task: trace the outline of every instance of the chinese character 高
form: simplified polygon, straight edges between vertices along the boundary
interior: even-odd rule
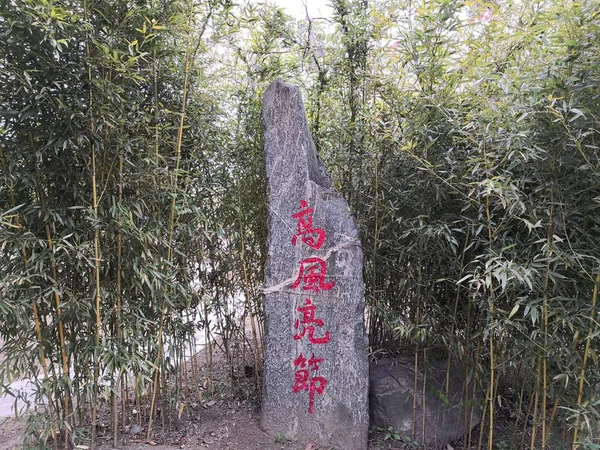
[[[292,244],[295,246],[299,237],[302,242],[314,249],[320,249],[324,242],[326,237],[326,232],[322,229],[312,227],[313,218],[312,215],[314,211],[312,208],[308,208],[305,200],[300,200],[301,208],[306,208],[301,211],[292,215],[293,218],[298,220],[297,227],[297,232],[292,239]]]

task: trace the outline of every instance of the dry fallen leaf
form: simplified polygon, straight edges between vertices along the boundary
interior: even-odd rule
[[[152,446],[154,446],[159,445],[154,441],[147,441],[146,444]]]
[[[310,443],[306,446],[305,450],[314,450],[314,447],[312,443]]]
[[[186,440],[186,436],[184,435],[181,436],[181,437],[173,442],[173,445],[177,446],[185,444]]]

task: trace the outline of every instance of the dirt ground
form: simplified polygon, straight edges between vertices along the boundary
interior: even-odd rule
[[[156,424],[151,440],[146,440],[145,430],[139,435],[131,435],[127,432],[121,433],[118,449],[123,450],[268,450],[332,450],[331,447],[316,445],[310,442],[294,442],[269,436],[259,428],[259,412],[256,399],[244,400],[231,396],[223,396],[218,400],[212,400],[197,407],[188,416],[179,421],[173,420],[170,425],[171,431],[163,431],[161,420]],[[530,429],[524,434],[514,433],[509,420],[498,416],[494,448],[501,450],[528,448],[530,437]],[[0,450],[21,450],[23,446],[23,438],[25,427],[25,419],[0,418]],[[371,429],[368,450],[415,450],[409,444],[394,440],[386,431]],[[103,424],[108,423],[108,408],[106,408],[98,430],[98,450],[113,450],[112,433],[110,427]],[[469,450],[477,449],[483,443],[483,448],[487,448],[486,439],[478,445],[480,430],[478,426],[473,429],[473,441]],[[465,446],[460,442],[454,442],[443,450],[465,450]],[[555,439],[551,439],[548,448],[553,449],[571,448],[564,445],[555,445]],[[86,450],[90,444],[85,442],[78,450]]]
[[[128,408],[127,429],[120,430],[118,450],[205,450],[333,450],[327,446],[318,446],[310,442],[293,442],[267,435],[259,426],[259,400],[254,393],[254,378],[240,375],[236,388],[232,389],[229,377],[222,371],[227,365],[222,355],[216,354],[214,367],[222,370],[214,371],[216,389],[213,397],[198,401],[195,395],[185,401],[187,407],[178,414],[175,410],[170,421],[157,418],[151,437],[148,441],[144,429],[138,434],[131,434],[130,427],[136,420],[132,400]],[[529,441],[530,429],[515,433],[510,407],[499,411],[496,420],[494,445],[498,450],[521,448],[526,448]],[[0,450],[22,450],[26,420],[0,417]],[[415,450],[411,445],[392,439],[391,434],[383,430],[371,429],[368,450]],[[109,405],[104,403],[99,412],[98,442],[97,450],[114,450]],[[487,432],[481,434],[483,442],[479,444],[480,429],[478,425],[472,432],[473,439],[469,450],[476,449],[482,444],[487,449],[486,438]],[[465,450],[465,446],[459,441],[448,446],[445,450]],[[200,369],[205,358],[202,352],[194,356]],[[87,450],[90,441],[82,438],[79,450]],[[565,447],[550,445],[551,448],[559,449]],[[240,373],[244,374],[244,367],[240,367]]]
[[[217,450],[329,450],[329,448],[316,446],[309,442],[291,442],[284,439],[271,437],[261,430],[258,423],[258,410],[251,403],[231,401],[221,401],[211,406],[199,411],[195,418],[183,424],[179,432],[164,433],[161,437],[158,432],[155,441],[158,445],[154,446],[148,443],[143,439],[125,438],[123,448],[134,450],[146,447],[161,450],[183,449],[198,450],[202,449]],[[381,450],[391,448],[387,446],[379,446],[375,441],[369,448],[373,450]],[[112,446],[108,442],[101,446],[101,450],[111,450]]]
[[[0,449],[5,450],[14,450],[21,449],[24,430],[24,420],[16,420],[12,418],[0,418]]]
[[[239,376],[236,388],[232,390],[229,377],[224,371],[227,364],[222,354],[217,353],[213,356],[214,364],[215,393],[211,398],[200,401],[190,398],[185,402],[187,406],[179,418],[176,410],[172,415],[171,421],[165,420],[164,428],[161,417],[156,419],[151,438],[147,441],[145,430],[136,435],[130,434],[130,426],[136,422],[136,417],[131,414],[134,409],[132,398],[128,408],[127,429],[120,431],[119,450],[172,450],[176,449],[197,450],[331,450],[330,447],[317,446],[310,442],[295,442],[269,436],[259,428],[259,400],[254,391],[254,380],[252,376]],[[0,418],[0,450],[22,450],[26,419]],[[104,403],[99,412],[98,442],[97,450],[114,450],[109,405]],[[401,442],[391,440],[382,432],[375,432],[371,435],[369,450],[402,450],[410,448]],[[203,351],[193,356],[197,359],[198,367],[202,368],[205,355]],[[82,447],[78,450],[85,450],[89,445],[89,440],[81,440]],[[244,368],[240,366],[240,372],[244,374]],[[190,366],[187,373],[191,373]]]
[[[119,449],[127,450],[169,450],[180,449],[199,450],[203,449],[216,450],[330,450],[329,448],[317,446],[309,442],[302,443],[273,438],[262,431],[258,424],[258,411],[251,403],[231,400],[217,401],[210,406],[201,408],[194,419],[182,422],[178,426],[179,430],[163,433],[158,430],[150,441],[146,441],[145,436],[131,436],[125,432],[122,436]],[[25,419],[4,418],[0,420],[0,450],[21,450],[23,443],[23,435],[25,427]],[[370,438],[369,450],[408,449],[403,443],[386,440],[384,433],[376,433]],[[99,434],[99,450],[113,450],[111,433],[108,427]]]

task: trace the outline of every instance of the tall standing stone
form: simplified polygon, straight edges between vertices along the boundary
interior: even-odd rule
[[[265,271],[264,300],[266,332],[265,375],[261,425],[270,435],[350,450],[366,450],[368,437],[368,379],[367,342],[364,325],[364,305],[362,271],[362,251],[356,227],[345,200],[333,191],[323,165],[319,160],[308,128],[299,89],[277,80],[266,90],[263,108],[269,217],[268,252]]]

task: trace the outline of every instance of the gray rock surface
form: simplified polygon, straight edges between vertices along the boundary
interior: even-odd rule
[[[315,147],[309,132],[299,89],[277,79],[266,91],[263,106],[263,120],[265,135],[266,170],[268,183],[268,252],[265,270],[264,299],[266,335],[265,373],[261,425],[270,435],[346,450],[363,450],[367,448],[368,432],[368,376],[367,341],[364,325],[364,304],[362,274],[362,252],[356,227],[345,200],[333,191],[323,165],[317,158]]]
[[[387,428],[392,426],[403,438],[407,437],[422,445],[442,447],[463,436],[465,424],[465,403],[462,398],[464,375],[461,367],[451,366],[448,395],[446,399],[446,377],[447,361],[428,361],[427,365],[420,363],[417,372],[417,384],[415,432],[413,437],[413,413],[415,385],[414,358],[400,358],[379,361],[370,365],[370,407],[371,425]],[[482,397],[478,394],[476,402],[467,403],[466,413],[470,421],[471,429],[481,421],[480,408]],[[425,395],[422,394],[425,381]]]

